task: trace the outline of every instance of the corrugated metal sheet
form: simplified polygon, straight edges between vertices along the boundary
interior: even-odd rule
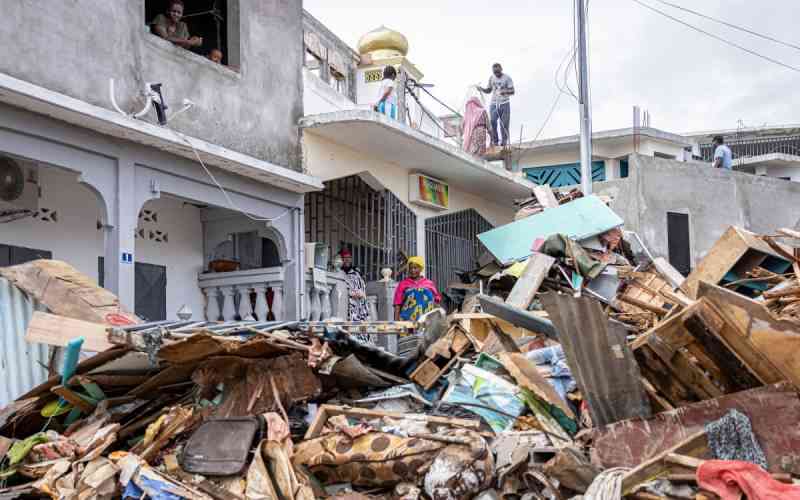
[[[46,367],[49,359],[49,346],[42,344],[32,344],[25,341],[24,336],[34,310],[47,310],[39,303],[30,299],[21,291],[4,278],[0,278],[0,382],[0,409],[7,404],[47,379],[48,375]]]

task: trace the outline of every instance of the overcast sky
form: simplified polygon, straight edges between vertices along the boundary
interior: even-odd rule
[[[674,132],[736,128],[740,121],[746,126],[800,123],[800,73],[781,67],[714,40],[644,8],[630,0],[591,0],[589,10],[591,87],[594,131],[632,126],[632,105],[637,104],[650,111],[652,126]],[[487,80],[492,62],[499,61],[514,80],[517,94],[512,101],[512,129],[516,139],[523,124],[525,138],[532,139],[542,125],[558,91],[554,82],[554,72],[572,45],[572,0],[409,0],[390,2],[358,0],[304,0],[305,8],[354,48],[360,36],[382,24],[406,34],[410,44],[409,59],[425,73],[424,81],[435,84],[434,93],[455,108],[462,105],[469,85]],[[796,0],[671,0],[672,2],[800,46],[800,1]],[[655,0],[641,0],[690,23],[793,66],[800,67],[800,50],[768,42],[660,4]],[[540,139],[579,132],[577,105],[571,96],[563,95]]]

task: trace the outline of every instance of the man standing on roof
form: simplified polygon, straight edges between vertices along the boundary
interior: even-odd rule
[[[717,136],[712,140],[715,146],[713,158],[713,164],[714,168],[721,168],[731,170],[733,165],[732,152],[728,146],[724,144],[724,138],[721,136]]]
[[[510,96],[515,95],[514,85],[510,75],[504,74],[501,64],[495,63],[492,68],[493,73],[488,82],[487,88],[476,86],[482,93],[492,93],[490,112],[491,146],[497,146],[499,142],[503,147],[509,144],[510,117]],[[500,141],[498,132],[502,133],[502,142]]]

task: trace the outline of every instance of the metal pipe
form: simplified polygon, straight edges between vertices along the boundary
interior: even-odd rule
[[[579,93],[580,127],[581,134],[580,141],[581,187],[584,194],[588,196],[592,193],[592,141],[591,108],[589,95],[587,42],[586,37],[586,0],[576,0],[576,22],[579,77],[578,87]]]

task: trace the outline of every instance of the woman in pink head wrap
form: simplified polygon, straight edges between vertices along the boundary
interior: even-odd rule
[[[465,111],[463,123],[463,127],[462,146],[465,151],[475,155],[484,155],[486,152],[486,140],[488,133],[488,123],[486,111],[477,97],[472,97],[467,101]]]

